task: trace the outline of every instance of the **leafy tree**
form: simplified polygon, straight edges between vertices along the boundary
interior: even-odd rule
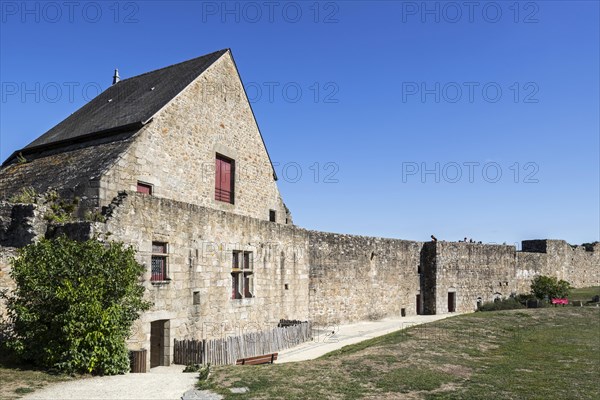
[[[6,344],[22,360],[47,368],[69,373],[82,372],[101,374],[116,374],[126,372],[129,368],[128,352],[125,341],[135,320],[139,317],[139,313],[149,308],[150,304],[143,300],[144,287],[139,282],[144,267],[135,261],[133,249],[117,242],[104,243],[93,239],[81,243],[62,237],[57,239],[40,241],[22,248],[12,262],[11,276],[16,283],[16,290],[6,296],[9,318],[13,325],[13,335]]]
[[[539,299],[543,299],[547,296],[549,299],[556,298],[564,298],[568,296],[572,287],[569,282],[563,280],[559,280],[555,277],[539,275],[532,280],[531,289],[533,295]]]

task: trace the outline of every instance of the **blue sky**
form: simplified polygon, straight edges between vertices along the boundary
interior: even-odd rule
[[[461,2],[386,1],[300,2],[143,1],[117,2],[40,2],[2,1],[0,33],[0,155],[2,160],[55,125],[110,85],[114,67],[125,78],[224,48],[232,49],[279,177],[279,187],[298,225],[311,229],[426,241],[432,233],[442,240],[458,240],[466,236],[482,242],[514,243],[524,239],[555,238],[577,243],[599,240],[600,230],[599,3],[595,1],[475,2],[471,7]]]

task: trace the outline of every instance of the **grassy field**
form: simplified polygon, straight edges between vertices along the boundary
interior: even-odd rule
[[[228,399],[269,399],[273,398],[326,399],[558,399],[600,399],[600,307],[560,307],[555,308],[503,311],[468,314],[447,319],[401,331],[346,347],[316,360],[297,363],[239,367],[233,366],[214,367],[209,381],[200,385],[223,394]],[[247,394],[232,394],[228,388],[249,387]]]
[[[580,300],[584,302],[590,301],[593,297],[600,294],[600,286],[593,286],[595,287],[590,287],[579,289],[573,289],[569,297],[570,301],[576,300]]]

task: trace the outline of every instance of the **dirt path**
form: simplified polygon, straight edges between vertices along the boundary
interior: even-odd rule
[[[182,373],[184,366],[176,366],[152,368],[150,373],[144,373],[99,377],[54,384],[45,388],[23,397],[24,400],[71,400],[80,399],[92,400],[96,399],[100,400],[136,400],[140,399],[149,400],[180,400],[185,392],[193,389],[198,374],[192,373]]]
[[[313,332],[313,341],[305,343],[290,349],[279,352],[277,363],[282,363],[309,360],[317,358],[325,354],[351,344],[357,343],[361,341],[380,336],[412,326],[435,321],[457,315],[458,313],[438,315],[423,315],[408,317],[401,317],[387,318],[377,321],[360,322],[356,323],[341,325],[333,325],[319,328]]]

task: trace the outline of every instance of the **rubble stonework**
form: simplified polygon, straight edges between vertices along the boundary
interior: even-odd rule
[[[328,233],[310,231],[308,239],[310,250],[310,297],[310,318],[318,324],[332,324],[363,320],[373,320],[392,315],[401,315],[403,308],[405,315],[416,315],[416,295],[420,293],[419,269],[421,242]]]
[[[105,204],[123,190],[135,190],[138,180],[153,185],[153,195],[267,220],[270,210],[276,210],[277,223],[291,223],[291,216],[287,214],[275,181],[273,168],[239,78],[232,58],[226,54],[217,61],[153,118],[153,122],[140,131],[134,142],[107,171],[100,181],[100,198]],[[216,153],[235,160],[235,203],[231,204],[215,200],[214,191],[215,157]]]
[[[478,303],[528,292],[531,279],[540,273],[571,281],[576,287],[599,285],[600,248],[597,244],[587,250],[582,246],[574,247],[563,241],[551,240],[536,241],[546,252],[517,251],[514,246],[446,242],[422,242],[328,233],[306,230],[293,225],[280,224],[188,203],[130,192],[122,192],[107,210],[105,223],[80,222],[56,225],[48,224],[40,213],[33,215],[33,208],[14,204],[11,223],[3,220],[3,227],[10,226],[21,247],[43,236],[51,238],[62,234],[80,241],[110,233],[110,239],[122,241],[135,248],[138,261],[147,267],[143,278],[147,299],[154,304],[136,323],[129,345],[132,349],[149,348],[151,321],[168,320],[171,339],[209,339],[270,328],[281,319],[311,320],[317,325],[335,328],[336,324],[394,316],[417,314],[419,297],[423,314],[448,314],[448,292],[455,292],[456,312],[474,312]],[[254,297],[231,300],[232,253],[237,250],[252,251],[254,258]],[[151,283],[150,266],[153,240],[168,243],[168,282]],[[0,282],[2,289],[13,289],[14,283],[9,279],[10,258],[16,255],[16,247],[1,246],[0,251]],[[30,213],[23,219],[24,210]]]
[[[340,323],[404,315],[448,313],[452,297],[455,312],[475,311],[478,303],[529,291],[530,280],[541,273],[570,281],[576,287],[600,285],[600,244],[574,247],[561,240],[523,241],[523,252],[513,246],[447,242],[421,242],[310,231],[294,225],[277,187],[274,169],[229,50],[222,50],[202,57],[120,81],[25,148],[5,162],[0,170],[0,290],[11,290],[15,286],[9,276],[10,260],[20,248],[44,237],[51,238],[63,235],[78,240],[108,237],[134,247],[138,261],[146,267],[143,279],[146,298],[154,304],[135,324],[128,346],[132,349],[150,349],[151,359],[166,365],[172,357],[174,339],[211,339],[271,328],[281,319],[310,320],[316,325],[333,326]],[[79,209],[74,213],[75,221],[65,224],[48,223],[43,204],[15,204],[6,201],[27,187],[39,195],[52,190],[67,199],[79,197]],[[232,299],[233,274],[234,251],[251,253],[253,269],[244,274],[254,283],[250,294],[240,299]],[[234,159],[233,202],[216,201],[215,157]],[[159,281],[151,280],[153,242],[166,243],[167,276]],[[139,183],[152,186],[152,194],[136,193]],[[269,221],[274,210],[276,222]]]
[[[39,212],[34,218],[33,206],[13,205],[13,221],[7,224],[21,247],[43,236],[51,238],[62,234],[81,241],[110,232],[110,240],[118,240],[134,246],[141,264],[150,266],[152,241],[169,243],[169,283],[151,284],[148,266],[144,280],[149,298],[156,306],[144,319],[151,320],[160,316],[179,320],[178,337],[199,336],[210,338],[242,321],[269,325],[281,319],[309,319],[322,325],[380,318],[395,315],[415,315],[417,310],[416,298],[420,295],[424,315],[447,313],[447,292],[456,292],[456,312],[475,311],[477,303],[529,292],[532,278],[541,274],[568,280],[576,287],[597,286],[600,279],[600,244],[591,247],[573,246],[561,240],[538,240],[536,249],[529,246],[530,241],[523,241],[524,251],[517,251],[515,246],[453,242],[422,242],[310,231],[291,225],[279,224],[187,203],[131,192],[122,192],[111,206],[105,223],[80,222],[54,225],[45,222]],[[232,254],[234,250],[250,251],[254,254],[256,298],[230,300]],[[7,276],[9,258],[16,250],[4,243],[1,257],[3,277]],[[198,293],[200,304],[193,304],[194,291]],[[209,324],[220,327],[214,332],[208,328]]]

